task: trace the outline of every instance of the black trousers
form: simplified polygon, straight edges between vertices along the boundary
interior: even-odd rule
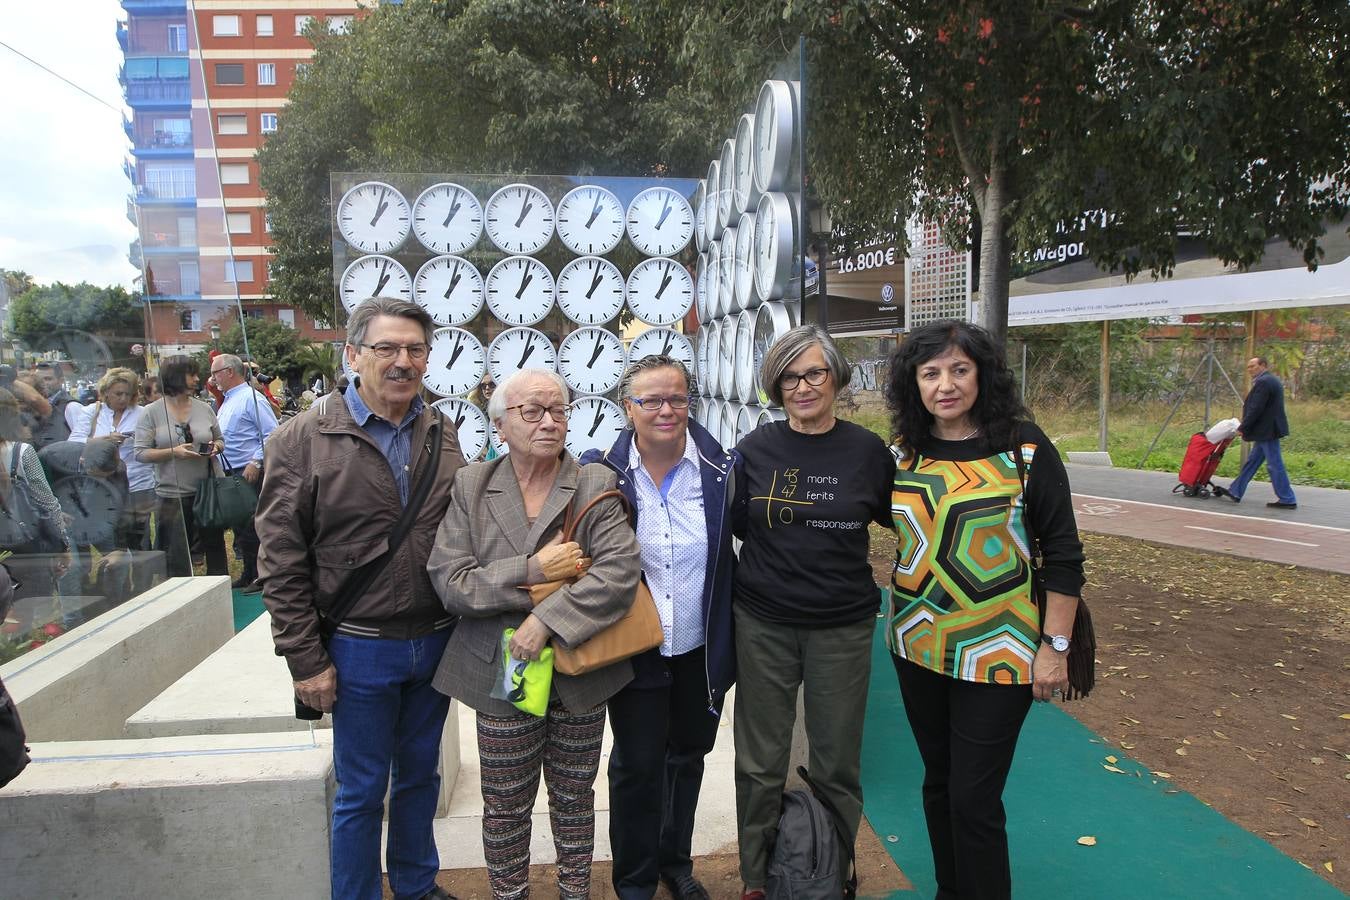
[[[610,840],[613,860],[612,883],[620,900],[649,900],[655,894],[660,876],[674,877],[692,872],[691,847],[698,797],[704,770],[704,758],[715,744],[720,718],[709,711],[704,647],[666,660],[672,677],[667,687],[625,688],[607,701],[613,741],[608,771],[610,795]]]
[[[223,530],[198,527],[193,512],[194,496],[179,497],[160,497],[156,525],[156,548],[166,551],[169,577],[193,575],[190,547],[198,541],[205,555],[208,575],[229,575]]]
[[[257,579],[258,574],[257,565],[257,559],[260,546],[260,542],[252,519],[247,524],[233,529],[235,557],[243,563],[240,581],[246,585]]]
[[[925,767],[922,797],[938,885],[937,900],[993,900],[1012,897],[1005,813],[1002,797],[1020,731],[1033,699],[1030,685],[1010,686],[962,681],[932,671],[892,655],[907,716]]]

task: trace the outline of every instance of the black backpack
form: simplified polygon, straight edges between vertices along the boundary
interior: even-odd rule
[[[857,885],[854,851],[841,818],[827,797],[813,784],[805,767],[798,767],[797,772],[810,790],[795,789],[784,792],[776,837],[767,870],[766,900],[837,900],[856,896]],[[846,848],[850,875],[846,881],[839,869],[840,847]]]

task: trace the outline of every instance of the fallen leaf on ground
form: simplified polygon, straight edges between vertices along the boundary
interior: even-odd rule
[[[1113,755],[1109,755],[1104,758],[1109,763],[1114,764],[1118,762],[1118,758]]]
[[[1298,717],[1288,714],[1281,714],[1282,717],[1288,720],[1297,721]]]
[[[1122,774],[1126,773],[1121,769],[1112,765],[1103,765],[1104,769],[1110,772]]]
[[[1085,846],[1095,846],[1097,842],[1096,838],[1093,836],[1082,836],[1077,839],[1077,844]]]
[[[1306,826],[1310,828],[1316,828],[1320,827],[1316,821],[1309,818],[1303,817],[1299,817],[1299,821]]]
[[[1153,771],[1149,773],[1159,778],[1166,779],[1172,778],[1172,775],[1169,773],[1161,771]]]
[[[1333,863],[1331,861],[1327,861],[1322,865],[1328,873],[1334,873]]]
[[[1176,754],[1180,756],[1184,756],[1188,755],[1188,750],[1184,747],[1178,747],[1175,751]]]

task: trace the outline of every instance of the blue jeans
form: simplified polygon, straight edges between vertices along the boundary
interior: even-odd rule
[[[1279,439],[1264,441],[1253,441],[1250,452],[1237,477],[1227,489],[1235,497],[1240,499],[1244,494],[1247,486],[1263,463],[1266,464],[1272,487],[1279,502],[1294,504],[1296,500],[1282,458]]]
[[[431,828],[441,784],[437,766],[449,699],[430,685],[451,633],[444,631],[412,640],[386,640],[334,635],[328,649],[337,670],[337,695],[333,714],[335,775],[338,785],[332,820],[331,855],[332,896],[337,900],[380,900],[382,895],[379,852],[385,793],[392,774],[386,859],[390,885],[396,900],[416,900],[432,889],[440,863]]]

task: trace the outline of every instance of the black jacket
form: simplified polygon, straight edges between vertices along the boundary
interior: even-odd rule
[[[1254,380],[1251,389],[1244,402],[1240,430],[1245,441],[1267,441],[1281,439],[1290,433],[1284,405],[1282,381],[1270,371],[1261,372]]]

